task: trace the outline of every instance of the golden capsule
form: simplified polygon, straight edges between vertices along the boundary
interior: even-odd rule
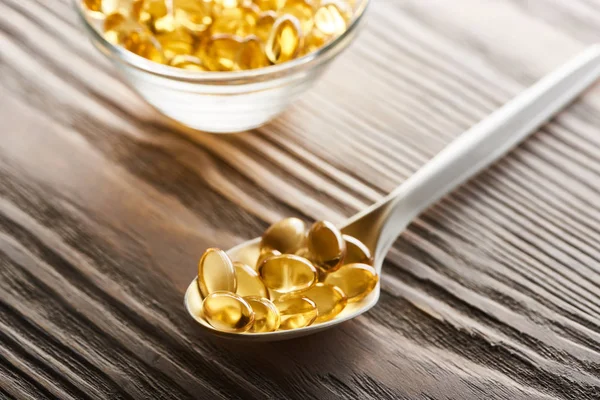
[[[179,28],[172,31],[156,35],[157,40],[161,45],[164,54],[167,59],[170,59],[177,55],[192,54],[194,43],[194,39],[188,31],[182,28]]]
[[[275,0],[252,0],[253,4],[254,4],[262,11],[273,11],[277,10],[277,1]]]
[[[348,235],[342,235],[346,245],[346,254],[343,261],[344,264],[358,263],[362,263],[372,265],[372,260],[371,253],[369,249],[366,245],[356,238],[352,236]]]
[[[203,47],[200,52],[203,63],[212,71],[230,71],[238,69],[236,61],[237,56],[240,46],[241,39],[235,36],[223,34],[224,35],[214,35],[209,38],[205,44],[201,44]]]
[[[286,218],[275,223],[268,228],[263,235],[260,246],[261,248],[270,248],[285,253],[294,253],[305,245],[306,227],[304,222],[297,218]]]
[[[342,4],[344,3],[334,2],[330,1],[321,5],[314,14],[314,26],[325,35],[338,35],[344,32],[347,27],[347,19],[349,19],[349,12]]]
[[[371,292],[377,283],[378,277],[374,268],[367,264],[354,263],[344,265],[334,272],[329,273],[325,278],[324,283],[338,287],[346,294],[349,303],[360,301]]]
[[[244,70],[261,68],[270,65],[264,53],[259,39],[253,35],[248,36],[242,41],[240,49],[237,56],[236,62],[240,70]]]
[[[326,271],[332,271],[340,267],[346,252],[346,248],[345,243],[339,230],[331,222],[325,221],[319,221],[314,223],[308,233],[307,240],[308,248],[313,261]]]
[[[210,294],[204,298],[202,305],[202,315],[210,325],[220,331],[233,332],[244,332],[250,329],[254,321],[254,314],[251,307],[246,300],[236,294],[224,291],[218,291]]]
[[[280,293],[287,293],[307,289],[314,285],[317,281],[318,276],[317,269],[307,260],[301,257],[289,254],[284,254],[277,256],[273,256],[264,261],[259,267],[259,274],[263,282],[268,288]]]
[[[164,56],[160,44],[152,34],[145,27],[119,13],[115,13],[107,16],[104,22],[104,36],[106,40],[115,45],[118,45],[138,55],[155,62],[164,63]]]
[[[268,294],[267,289],[256,271],[246,264],[238,262],[233,263],[235,269],[237,285],[236,294],[237,294],[243,297],[250,296],[256,296],[266,298],[268,298]]]
[[[279,311],[276,307],[273,302],[268,299],[254,296],[244,297],[244,298],[250,305],[254,313],[254,322],[249,331],[253,333],[270,332],[277,330],[280,325],[280,316]]]
[[[224,8],[219,14],[214,16],[214,21],[210,28],[211,34],[229,34],[244,37],[252,33],[253,33],[258,17],[260,10],[252,4],[233,8]]]
[[[255,268],[258,269],[261,263],[265,260],[273,256],[277,255],[281,255],[282,253],[277,250],[272,249],[268,247],[262,247],[260,251],[259,256],[256,263]]]
[[[332,319],[342,311],[346,307],[348,300],[344,292],[338,287],[323,283],[317,283],[316,285],[307,290],[300,292],[300,295],[311,300],[316,304],[318,311],[318,316],[315,322],[324,322]],[[282,295],[281,300],[286,299]]]
[[[311,260],[311,256],[310,252],[307,247],[302,247],[294,253],[295,255]]]
[[[169,65],[175,67],[188,70],[197,71],[208,71],[203,65],[202,61],[198,58],[194,56],[188,55],[176,55],[169,60]]]
[[[288,61],[296,57],[299,53],[303,45],[303,36],[300,24],[297,18],[291,15],[283,15],[277,19],[273,26],[271,33],[265,45],[265,53],[270,62],[277,64]]]
[[[301,55],[305,55],[313,52],[324,46],[333,37],[322,33],[317,29],[313,28],[309,34],[305,37],[304,41],[304,45],[301,51]]]
[[[155,21],[170,13],[165,0],[145,0],[142,8],[140,17],[140,21],[147,24],[151,24]]]
[[[273,11],[267,11],[261,13],[258,18],[254,27],[253,33],[264,43],[266,43],[278,15]]]
[[[318,315],[318,310],[316,304],[311,300],[305,297],[299,296],[291,296],[285,299],[279,299],[274,302],[275,305],[279,311],[281,321],[279,328],[281,330],[287,330],[305,327],[311,325],[316,319]]]
[[[285,14],[292,15],[296,17],[300,23],[301,28],[304,35],[308,34],[312,30],[314,22],[313,19],[313,8],[307,1],[303,0],[287,0],[284,5],[279,11],[280,14]]]
[[[236,292],[237,284],[235,270],[232,262],[225,252],[219,249],[213,248],[209,248],[205,252],[200,260],[198,267],[198,281],[201,294],[205,297],[214,292],[221,291]]]
[[[204,0],[173,0],[174,10],[174,19],[177,26],[183,27],[196,34],[206,31],[213,21],[212,10],[212,2]]]

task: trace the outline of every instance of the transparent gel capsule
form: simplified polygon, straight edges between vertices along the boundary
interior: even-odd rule
[[[177,55],[184,55],[193,53],[194,39],[188,31],[182,28],[180,28],[172,31],[156,35],[157,39],[161,45],[164,54],[167,59],[170,59]]]
[[[325,35],[338,35],[342,33],[346,30],[349,19],[350,18],[348,9],[343,3],[330,1],[322,4],[315,13],[314,18],[314,26]]]
[[[216,11],[220,11],[225,8],[235,8],[240,6],[245,3],[246,3],[246,1],[240,0],[213,0],[213,7],[214,7]]]
[[[265,286],[274,291],[281,293],[287,293],[307,289],[314,285],[317,281],[318,276],[317,269],[306,259],[294,255],[284,254],[283,255],[270,257],[261,264],[258,272]]]
[[[305,245],[306,227],[303,221],[297,218],[286,218],[273,224],[266,230],[262,237],[260,247],[273,249],[281,252],[282,253],[294,253],[299,249]]]
[[[169,60],[169,65],[171,66],[188,70],[199,71],[208,71],[203,65],[202,61],[198,58],[194,56],[188,55],[177,55]]]
[[[119,13],[115,13],[107,16],[104,22],[104,37],[114,45],[118,45],[138,55],[158,63],[164,63],[164,56],[160,44],[147,28]]]
[[[251,307],[248,302],[236,294],[224,291],[218,291],[210,294],[204,298],[202,305],[202,315],[210,325],[218,330],[228,332],[244,332],[250,329],[254,321],[254,314]]]
[[[253,33],[260,11],[257,7],[250,3],[251,4],[232,8],[225,8],[214,17],[214,21],[210,28],[212,34],[229,34],[244,37]]]
[[[282,253],[277,250],[272,249],[268,247],[262,247],[260,251],[259,256],[256,263],[256,269],[258,269],[261,263],[265,260],[273,256],[277,255],[281,255]]]
[[[169,9],[167,7],[166,0],[145,0],[142,9],[140,19],[142,21],[149,23],[163,17],[169,13]]]
[[[236,275],[237,286],[236,293],[237,294],[243,297],[250,296],[256,296],[264,298],[268,298],[268,294],[267,289],[256,271],[246,264],[238,262],[233,262]]]
[[[206,31],[213,21],[212,10],[213,3],[211,1],[201,0],[173,0],[174,8],[174,19],[177,25],[183,27],[196,34]]]
[[[268,299],[254,296],[244,297],[244,298],[250,305],[254,313],[254,322],[249,331],[253,333],[270,332],[277,330],[280,325],[280,318],[279,311],[276,307],[273,302]]]
[[[378,279],[375,269],[371,266],[366,264],[354,263],[356,264],[348,264],[344,265],[334,272],[329,273],[325,278],[324,283],[338,287],[346,294],[349,303],[360,301],[371,292],[377,283]]]
[[[316,285],[307,290],[301,292],[298,294],[311,300],[316,304],[318,311],[318,316],[315,322],[324,322],[332,319],[342,311],[346,307],[348,300],[344,292],[338,287],[323,283],[317,283]],[[279,299],[285,300],[288,295],[284,295]]]
[[[264,67],[270,65],[264,53],[259,39],[256,36],[252,35],[246,37],[242,42],[236,60],[238,67],[242,70],[255,69]]]
[[[301,51],[301,55],[305,55],[313,52],[317,50],[322,47],[329,42],[332,36],[326,35],[321,32],[317,29],[313,28],[311,32],[305,37],[304,41],[304,45]]]
[[[260,13],[254,28],[254,34],[264,43],[266,43],[278,15],[273,11],[267,11]]]
[[[273,26],[271,33],[265,45],[265,53],[270,62],[277,64],[288,61],[296,57],[299,53],[303,45],[303,37],[300,23],[297,18],[291,15],[283,15],[277,19]]]
[[[275,305],[279,311],[281,321],[279,328],[281,330],[287,330],[305,327],[311,325],[316,319],[318,315],[317,305],[311,300],[305,297],[299,296],[290,296],[285,299],[279,299],[274,302]]]
[[[252,0],[253,4],[254,4],[262,11],[273,11],[277,10],[277,1],[275,0]]]
[[[297,18],[300,24],[302,31],[305,35],[309,33],[312,29],[314,24],[313,15],[313,9],[311,5],[304,0],[287,0],[284,5],[279,11],[280,15],[285,14],[291,15]]]
[[[358,263],[362,263],[372,265],[372,260],[371,253],[369,249],[366,245],[356,238],[352,236],[348,235],[341,235],[346,244],[346,254],[343,261],[344,264]]]
[[[235,269],[232,262],[225,252],[219,249],[213,248],[206,250],[199,262],[198,269],[198,282],[200,291],[203,297],[207,296],[211,293],[218,291],[222,291],[235,292],[237,288]]]
[[[230,71],[238,69],[236,62],[237,55],[241,44],[241,39],[235,36],[223,34],[221,35],[213,35],[206,43],[202,43],[201,58],[204,64],[212,71]]]
[[[313,261],[326,271],[332,271],[340,267],[346,252],[346,248],[345,243],[339,230],[331,222],[325,221],[319,221],[314,223],[308,233],[307,242],[309,251]]]

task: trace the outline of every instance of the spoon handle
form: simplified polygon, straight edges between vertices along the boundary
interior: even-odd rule
[[[546,76],[489,116],[465,132],[439,153],[400,186],[380,202],[380,206],[386,208],[386,221],[382,227],[376,251],[377,254],[385,254],[389,248],[408,223],[435,202],[494,162],[536,130],[593,83],[600,77],[600,43],[590,47],[562,66]]]

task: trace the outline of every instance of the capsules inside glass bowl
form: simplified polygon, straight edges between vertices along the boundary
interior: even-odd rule
[[[343,234],[332,224],[326,221],[318,221],[307,230],[304,222],[296,218],[286,218],[270,226],[263,235],[260,244],[260,252],[255,261],[248,265],[248,260],[232,260],[224,251],[214,248],[208,249],[199,261],[197,282],[201,305],[196,316],[202,319],[219,331],[241,333],[257,333],[296,329],[335,319],[348,305],[362,300],[374,289],[378,280],[369,249],[356,238]]]
[[[155,62],[193,71],[230,71],[254,69],[285,62],[313,52],[323,46],[346,30],[353,16],[353,1],[345,0],[82,0],[88,12],[96,18],[103,20],[103,35],[110,42]]]

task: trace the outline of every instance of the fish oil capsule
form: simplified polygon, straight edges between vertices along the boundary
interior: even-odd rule
[[[277,250],[272,249],[268,247],[262,247],[260,251],[259,256],[256,263],[256,269],[258,269],[261,263],[265,260],[273,256],[277,255],[281,255],[282,253]]]
[[[298,295],[296,296],[290,296],[285,299],[279,299],[274,302],[275,305],[279,311],[281,321],[279,328],[281,330],[287,330],[305,327],[311,325],[316,319],[318,315],[318,310],[316,305],[311,299]]]
[[[259,39],[253,35],[246,37],[242,42],[240,49],[238,53],[236,63],[241,70],[256,69],[270,65],[264,53]]]
[[[277,14],[273,11],[267,11],[260,14],[255,25],[253,33],[264,43],[266,43],[268,39],[273,26],[277,18]]]
[[[252,0],[253,4],[254,4],[262,11],[273,11],[277,10],[277,1],[275,0]]]
[[[210,28],[212,34],[230,34],[244,37],[252,33],[258,19],[260,10],[254,5],[251,3],[248,5],[232,8],[224,8],[220,13],[215,16],[214,21]]]
[[[240,47],[240,39],[236,36],[222,34],[224,35],[213,35],[206,43],[200,46],[206,46],[201,51],[201,58],[204,64],[212,71],[230,71],[238,69],[236,62],[237,55]]]
[[[267,289],[256,271],[246,264],[238,262],[233,263],[235,269],[237,285],[236,294],[237,294],[243,297],[250,296],[256,296],[264,298],[268,298],[268,294]]]
[[[139,21],[147,25],[150,29],[154,30],[153,25],[155,21],[163,17],[169,13],[169,9],[167,7],[166,0],[145,0],[141,11]]]
[[[325,35],[338,35],[342,33],[346,30],[348,21],[350,17],[349,12],[343,5],[342,3],[329,1],[329,2],[322,4],[315,13],[314,20],[315,27]]]
[[[319,221],[314,223],[308,233],[308,237],[307,242],[309,251],[311,255],[311,260],[327,271],[332,271],[340,267],[346,252],[346,248],[345,243],[339,230],[331,223],[327,221]]]
[[[294,253],[305,245],[306,227],[304,222],[297,218],[286,218],[275,223],[268,228],[262,236],[260,247],[273,249],[285,253]]]
[[[317,29],[313,28],[309,34],[305,37],[304,41],[304,45],[301,51],[301,55],[305,55],[313,52],[324,46],[330,40],[332,36],[325,35]]]
[[[300,23],[297,18],[291,15],[285,15],[278,18],[275,22],[269,37],[265,45],[265,53],[270,62],[277,64],[288,61],[296,57],[299,53],[303,45],[303,37]]]
[[[300,295],[311,300],[316,304],[318,311],[318,316],[315,322],[324,322],[332,319],[342,311],[347,306],[347,298],[344,292],[338,287],[323,283],[317,283],[316,285],[307,290],[301,292]],[[286,299],[282,295],[281,300]]]
[[[254,296],[244,297],[244,298],[250,305],[254,313],[254,322],[249,331],[253,333],[269,332],[276,331],[280,325],[280,318],[279,311],[276,307],[273,302],[268,299]]]
[[[360,301],[370,293],[377,283],[378,279],[375,269],[371,266],[366,264],[355,263],[344,265],[334,272],[329,273],[325,278],[324,283],[339,287],[346,295],[349,303]]]
[[[250,329],[254,321],[254,314],[251,307],[248,302],[236,294],[224,291],[215,291],[204,298],[202,305],[202,315],[210,325],[220,331],[233,332],[244,332]]]
[[[104,22],[104,36],[106,40],[115,45],[118,45],[138,55],[158,63],[164,63],[164,57],[160,44],[152,34],[143,26],[133,21],[122,14],[115,13],[107,16]]]
[[[372,265],[372,260],[371,253],[369,249],[366,245],[356,238],[352,236],[348,235],[341,235],[346,244],[346,254],[343,261],[344,264],[358,263],[362,263]]]
[[[194,43],[194,39],[188,31],[182,28],[179,28],[172,31],[156,35],[157,40],[161,45],[164,54],[167,59],[170,59],[177,55],[192,54]]]
[[[280,15],[285,14],[292,15],[297,18],[300,23],[301,28],[303,33],[306,35],[312,30],[314,22],[313,19],[313,9],[311,5],[304,0],[287,0],[282,8],[278,11]]]
[[[200,260],[198,267],[198,281],[201,294],[205,297],[216,291],[221,291],[236,292],[237,284],[235,270],[232,262],[225,252],[219,249],[213,248],[209,248],[205,252]]]
[[[177,26],[183,27],[196,34],[206,31],[213,21],[212,10],[213,3],[211,1],[203,0],[173,0],[174,12],[174,19]]]
[[[188,70],[199,71],[208,71],[203,65],[202,61],[198,58],[194,56],[188,55],[176,55],[169,60],[169,65],[175,67]]]
[[[307,289],[313,286],[317,281],[318,273],[316,268],[306,259],[294,255],[286,254],[277,256],[273,256],[264,261],[259,267],[259,274],[265,286],[274,291],[281,293],[287,293]]]

